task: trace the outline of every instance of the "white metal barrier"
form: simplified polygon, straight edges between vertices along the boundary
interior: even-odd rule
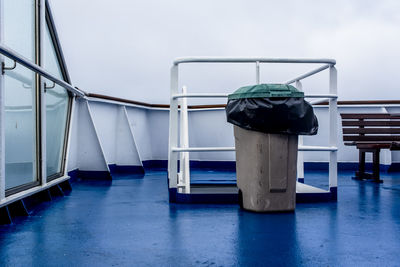
[[[335,67],[336,61],[331,59],[281,59],[259,58],[184,58],[175,60],[171,69],[170,100],[169,146],[168,151],[168,168],[169,188],[177,188],[179,193],[184,193],[188,194],[191,192],[190,175],[190,161],[189,152],[202,152],[235,151],[235,147],[189,147],[187,98],[227,98],[228,94],[218,93],[187,93],[187,89],[184,85],[180,93],[179,86],[179,65],[185,63],[255,63],[256,71],[256,83],[260,85],[260,63],[285,63],[296,64],[307,63],[324,64],[324,65],[307,73],[286,82],[285,84],[290,84],[294,83],[299,90],[303,91],[301,80],[316,74],[329,68],[329,87],[328,94],[321,94],[305,95],[306,98],[312,98],[317,99],[309,103],[314,104],[329,101],[329,146],[304,146],[301,136],[299,140],[298,177],[304,178],[304,170],[303,151],[326,151],[330,153],[329,162],[329,188],[337,187],[337,83],[337,72]],[[178,174],[178,155],[180,155],[180,169]]]

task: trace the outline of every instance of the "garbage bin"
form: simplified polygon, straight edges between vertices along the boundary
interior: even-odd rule
[[[242,87],[229,96],[226,108],[227,120],[234,125],[236,156],[237,184],[239,190],[239,204],[245,209],[258,212],[294,211],[296,198],[297,159],[298,135],[315,135],[318,130],[318,122],[311,105],[304,100],[304,93],[289,85],[275,84],[262,84],[258,85]]]

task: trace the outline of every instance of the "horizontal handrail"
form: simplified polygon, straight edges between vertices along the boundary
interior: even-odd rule
[[[235,147],[191,147],[187,148],[173,147],[172,150],[174,152],[213,152],[222,151],[220,152],[229,151],[235,151]],[[325,146],[299,146],[297,151],[337,151],[337,147]]]
[[[316,98],[331,99],[337,99],[338,97],[337,95],[331,94],[317,94],[313,95],[309,94],[311,95],[306,95],[303,97],[308,98]]]
[[[186,58],[178,58],[174,60],[173,64],[178,65],[184,63],[258,63],[256,62],[263,63],[311,63],[311,64],[315,63],[335,65],[337,60],[331,59],[301,59],[279,58],[270,58],[248,57],[240,57],[236,58],[226,57],[188,57]]]
[[[310,101],[311,106],[312,105],[323,105],[327,104],[325,105],[329,104],[329,98],[323,98],[321,99]]]
[[[44,77],[54,82],[60,86],[77,95],[83,98],[86,94],[85,92],[72,86],[64,81],[57,78],[48,72],[43,68],[33,63],[29,60],[23,56],[11,49],[2,44],[0,44],[0,53],[9,58],[29,69],[34,72],[39,74]]]
[[[169,109],[169,104],[153,104],[131,100],[122,98],[114,97],[106,95],[91,93],[87,93],[87,97],[94,98],[102,100],[107,100],[114,101],[122,103],[131,104],[150,108],[154,108]],[[344,101],[338,101],[338,106],[349,105],[363,105],[367,106],[374,105],[400,105],[400,100],[346,100]],[[223,108],[225,108],[226,104],[210,104],[206,105],[189,105],[188,108],[189,110],[198,109]],[[325,95],[324,99],[319,99],[315,101],[319,103],[310,102],[311,104],[320,105],[328,105],[329,95]],[[305,96],[307,99],[308,95]],[[312,98],[312,95],[309,96]]]
[[[187,148],[173,147],[172,150],[174,152],[209,152],[224,151],[235,151],[235,147],[191,147]]]
[[[85,95],[89,98],[92,98],[104,100],[112,101],[139,106],[147,108],[154,108],[169,109],[170,105],[168,104],[152,104],[138,101],[132,100],[116,97],[105,95],[93,93],[88,93]]]
[[[338,150],[337,147],[331,146],[306,146],[302,145],[304,146],[299,146],[298,150],[301,151],[336,151]]]
[[[219,93],[214,94],[210,93],[192,93],[188,94],[178,94],[172,95],[173,100],[174,99],[183,98],[227,98],[229,95],[229,93],[225,93],[217,94]],[[334,99],[338,98],[338,96],[333,94],[314,94],[312,95],[306,95],[303,97],[308,98],[322,98],[327,99],[331,98]]]
[[[195,93],[192,93],[188,94],[178,94],[172,95],[173,100],[174,99],[181,98],[227,98],[229,94],[230,93]]]

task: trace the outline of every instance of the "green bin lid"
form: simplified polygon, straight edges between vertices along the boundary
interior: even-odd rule
[[[254,98],[268,98],[281,97],[279,98],[286,97],[304,97],[304,93],[298,90],[294,86],[283,84],[258,84],[260,85],[255,85],[242,87],[237,90],[232,94],[231,93],[228,97],[229,100],[233,99]]]

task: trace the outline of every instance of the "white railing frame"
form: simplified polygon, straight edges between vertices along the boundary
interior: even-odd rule
[[[216,57],[212,58],[200,57],[194,57],[192,58],[183,58],[174,60],[171,70],[169,139],[168,154],[168,170],[169,188],[176,188],[179,193],[190,193],[190,185],[189,152],[231,151],[235,151],[235,147],[189,147],[188,143],[188,119],[187,98],[227,98],[228,94],[220,93],[188,93],[185,86],[180,94],[179,89],[179,65],[185,63],[255,63],[256,67],[255,83],[260,84],[260,63],[301,63],[324,64],[320,67],[286,82],[285,84],[289,84],[296,83],[296,87],[303,92],[301,80],[307,78],[327,69],[329,69],[329,94],[324,94],[304,95],[308,98],[318,98],[310,103],[314,104],[329,101],[329,146],[304,146],[302,137],[299,138],[299,157],[298,166],[299,178],[304,178],[304,162],[303,151],[326,151],[330,153],[329,170],[329,188],[337,187],[337,97],[337,72],[335,67],[336,61],[332,59],[282,59],[260,58],[224,58]],[[178,175],[177,171],[178,153],[180,156],[180,171]],[[180,146],[178,146],[178,133],[180,133]],[[180,123],[178,123],[180,113]]]
[[[180,101],[181,108],[180,117],[180,146],[184,149],[189,149],[188,124],[188,115],[187,98],[181,98]],[[190,193],[190,185],[190,179],[189,152],[180,152],[180,167],[178,187],[184,186],[185,193]],[[185,94],[187,90],[186,85],[182,89],[182,93]]]
[[[302,151],[298,151],[297,166],[297,179],[302,182],[304,182],[304,154]],[[303,91],[303,87],[301,82],[300,80],[296,80],[295,83],[296,88],[301,91]],[[299,146],[303,146],[303,136],[300,135],[298,139],[298,144]]]
[[[0,74],[0,202],[5,198],[5,124],[4,120],[5,116],[5,99],[4,80],[4,76]],[[4,26],[3,6],[4,1],[0,1],[0,43],[2,43],[4,38]],[[4,61],[4,56],[0,53],[0,66]]]

